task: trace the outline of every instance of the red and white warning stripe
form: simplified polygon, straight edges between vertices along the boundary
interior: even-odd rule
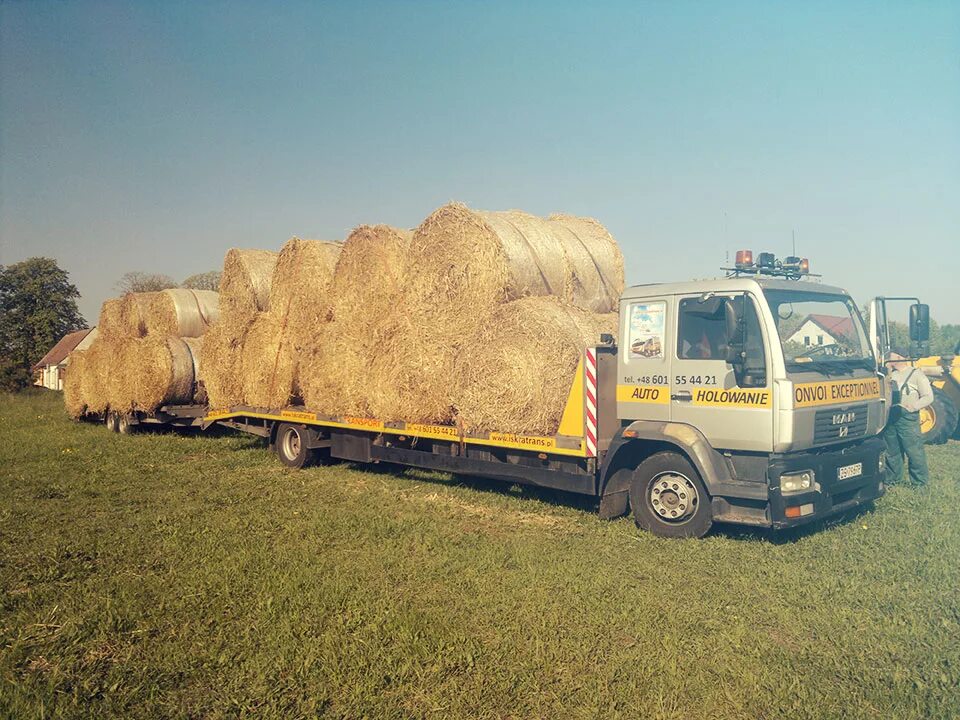
[[[584,372],[585,404],[585,427],[586,449],[588,457],[596,457],[597,453],[597,353],[596,348],[587,348],[585,352]]]

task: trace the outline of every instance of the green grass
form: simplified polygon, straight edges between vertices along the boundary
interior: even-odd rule
[[[894,487],[870,513],[788,537],[722,530],[701,541],[662,541],[637,530],[631,520],[600,521],[590,503],[571,496],[416,471],[392,473],[346,465],[287,472],[257,441],[242,436],[110,435],[102,427],[68,422],[54,393],[0,396],[0,714],[16,717],[366,717],[945,718],[960,715],[960,442],[929,449],[933,485],[927,490]]]

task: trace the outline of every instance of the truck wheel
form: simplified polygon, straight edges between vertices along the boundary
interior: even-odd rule
[[[958,417],[958,410],[952,399],[944,392],[938,388],[933,388],[933,402],[928,406],[920,411],[920,423],[922,436],[926,444],[942,444],[947,442],[957,429]]]
[[[118,415],[116,420],[117,430],[120,434],[129,435],[136,433],[136,424],[132,423],[129,416],[124,414],[125,415]]]
[[[283,464],[291,468],[300,469],[311,465],[315,458],[315,453],[308,448],[308,435],[305,429],[296,425],[288,424],[281,424],[277,431],[275,446],[278,457]]]
[[[118,418],[116,414],[111,412],[108,412],[105,418],[105,425],[108,431],[113,432],[118,432]]]
[[[653,455],[641,463],[634,472],[634,477],[630,487],[629,496],[636,524],[641,528],[661,537],[680,538],[702,538],[712,526],[712,517],[710,500],[698,472],[684,456],[674,452],[661,452]]]

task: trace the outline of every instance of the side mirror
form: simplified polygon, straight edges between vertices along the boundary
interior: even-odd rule
[[[929,305],[919,303],[911,305],[909,315],[909,333],[911,341],[917,343],[924,343],[929,341],[930,331],[930,326]]]
[[[724,303],[724,314],[727,343],[725,360],[733,369],[737,385],[742,387],[745,380],[746,369],[745,364],[745,344],[743,335],[742,298],[727,298]]]

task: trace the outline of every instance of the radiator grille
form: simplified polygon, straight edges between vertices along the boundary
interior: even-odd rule
[[[866,433],[868,409],[866,404],[819,410],[815,417],[814,443],[824,443],[862,437]]]

